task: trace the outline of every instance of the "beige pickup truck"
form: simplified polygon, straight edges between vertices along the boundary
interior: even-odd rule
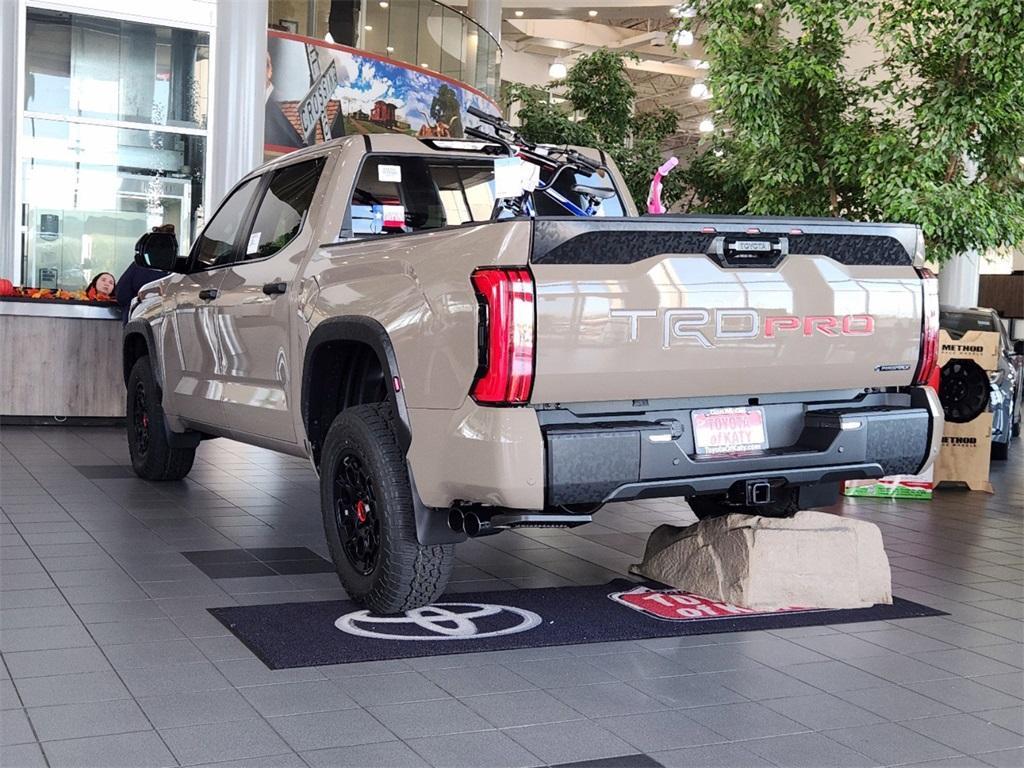
[[[251,172],[227,195],[185,257],[167,235],[153,234],[139,244],[137,262],[172,272],[140,291],[123,338],[129,440],[134,469],[141,478],[170,481],[187,475],[200,439],[221,436],[309,459],[319,473],[325,533],[340,579],[351,597],[385,614],[430,603],[444,590],[459,540],[522,526],[572,526],[584,523],[605,503],[684,496],[699,518],[733,511],[778,516],[834,499],[838,481],[920,471],[933,461],[942,431],[942,409],[926,382],[934,367],[938,319],[936,282],[923,268],[922,236],[914,226],[862,224],[830,219],[639,216],[613,163],[598,152],[583,150],[599,171],[579,167],[549,178],[558,196],[535,195],[531,215],[515,214],[495,199],[497,148],[484,142],[373,135],[339,139],[281,157]],[[596,204],[596,216],[567,216],[557,197]]]

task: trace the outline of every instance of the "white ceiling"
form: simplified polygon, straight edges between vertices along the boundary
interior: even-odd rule
[[[669,14],[669,9],[678,3],[661,0],[564,0],[555,4],[538,0],[506,0],[503,6],[502,48],[552,59],[559,57],[571,64],[572,56],[604,47],[632,52],[641,58],[639,62],[626,61],[629,74],[637,90],[639,110],[669,107],[680,114],[679,135],[673,138],[668,149],[693,143],[699,134],[696,126],[708,114],[707,102],[690,96],[690,87],[702,78],[703,71],[695,66],[704,58],[699,39],[686,48],[673,49],[670,37],[678,24]],[[589,17],[589,10],[597,10],[597,16]],[[522,17],[516,16],[516,11],[523,11]]]

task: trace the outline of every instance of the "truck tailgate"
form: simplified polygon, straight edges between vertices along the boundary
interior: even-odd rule
[[[668,216],[636,219],[543,219],[535,221],[531,265],[536,287],[536,355],[533,404],[782,393],[909,385],[920,353],[923,295],[914,260],[917,228],[907,225],[874,225],[825,220],[691,218]]]

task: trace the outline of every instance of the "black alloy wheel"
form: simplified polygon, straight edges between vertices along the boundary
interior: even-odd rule
[[[188,474],[194,462],[195,448],[190,445],[182,446],[171,441],[180,439],[169,432],[162,405],[162,396],[148,356],[142,356],[133,364],[126,386],[126,438],[134,472],[141,478],[149,480],[180,480]]]
[[[973,360],[952,359],[940,371],[939,397],[943,407],[946,420],[955,423],[965,423],[973,420],[987,409],[990,401],[990,384],[987,373]]]
[[[344,553],[352,566],[360,575],[367,576],[373,572],[379,560],[381,543],[381,528],[377,513],[377,503],[372,478],[357,455],[350,452],[344,455],[338,465],[334,480],[335,500],[335,522]]]

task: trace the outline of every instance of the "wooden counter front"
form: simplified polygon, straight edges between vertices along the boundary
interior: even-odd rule
[[[119,418],[125,415],[125,390],[121,371],[122,325],[118,307],[35,301],[0,301],[0,417],[40,418]]]

